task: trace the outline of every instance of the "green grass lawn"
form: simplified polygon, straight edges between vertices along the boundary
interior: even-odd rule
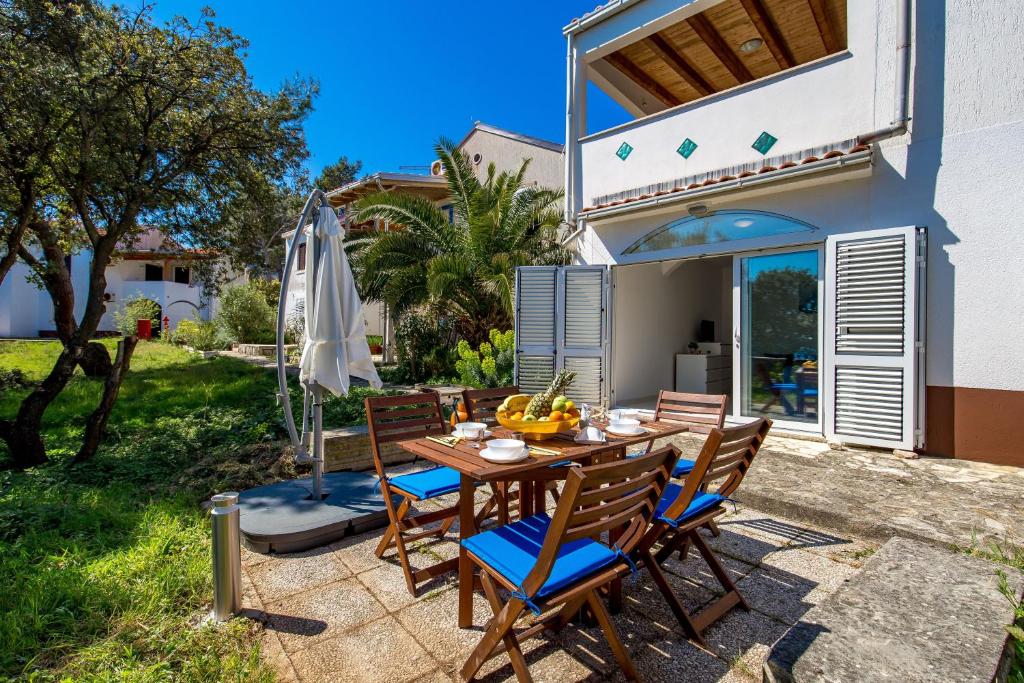
[[[27,472],[0,471],[0,678],[43,680],[270,680],[273,675],[258,662],[257,628],[242,619],[220,628],[196,626],[211,602],[209,523],[198,504],[215,491],[242,488],[295,474],[285,457],[282,411],[275,405],[276,381],[274,373],[223,357],[206,360],[160,342],[140,342],[109,424],[108,437],[93,461],[71,469],[66,463],[76,451],[87,415],[100,395],[101,383],[78,374],[46,414],[44,434],[53,463]],[[0,371],[19,368],[29,381],[39,381],[48,371],[58,349],[56,343],[0,341]],[[369,390],[356,390],[350,397],[325,402],[325,425],[332,427],[362,422],[362,398]],[[0,417],[12,418],[27,389],[5,387],[0,393]],[[0,443],[0,467],[9,457]]]

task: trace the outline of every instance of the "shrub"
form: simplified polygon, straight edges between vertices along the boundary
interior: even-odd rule
[[[454,366],[455,358],[453,350],[454,334],[452,321],[448,318],[435,316],[425,312],[412,312],[403,316],[396,328],[396,347],[399,370],[402,381],[416,383],[430,379],[435,380],[454,377]]]
[[[230,340],[225,335],[223,330],[215,323],[198,319],[182,320],[178,325],[173,335],[173,341],[178,344],[186,345],[194,349],[204,351],[217,350],[227,348],[230,344]]]
[[[481,343],[478,350],[474,350],[466,340],[460,340],[457,346],[458,359],[455,366],[462,384],[480,388],[506,386],[512,383],[514,364],[514,331],[501,332],[492,328],[489,332],[490,343],[486,342]]]
[[[32,384],[20,369],[16,368],[8,369],[0,368],[0,389],[4,390],[23,389],[29,388]]]
[[[115,327],[124,335],[129,336],[137,333],[137,320],[148,319],[152,321],[152,329],[154,334],[158,334],[161,328],[160,319],[160,306],[155,302],[141,296],[126,299],[120,310],[114,312]]]
[[[221,298],[221,309],[216,320],[233,340],[243,343],[273,343],[275,339],[275,314],[264,294],[265,285],[259,283],[266,281],[254,281],[226,289]]]
[[[254,279],[248,284],[253,288],[261,292],[268,305],[273,309],[277,310],[280,296],[280,281],[274,280]]]
[[[383,346],[383,335],[375,335],[371,334],[366,336],[368,346]]]

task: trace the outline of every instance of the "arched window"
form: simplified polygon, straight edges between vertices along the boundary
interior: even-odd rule
[[[713,212],[700,216],[689,216],[671,222],[656,229],[635,242],[622,253],[627,254],[647,253],[724,242],[761,238],[790,233],[812,232],[817,229],[806,223],[777,214],[755,211],[726,210]]]

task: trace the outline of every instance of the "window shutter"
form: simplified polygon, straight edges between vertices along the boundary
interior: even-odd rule
[[[558,356],[561,361],[559,367],[576,372],[576,378],[566,394],[574,401],[594,405],[606,405],[605,383],[607,324],[608,272],[604,266],[571,266],[560,269],[560,292],[563,312]]]
[[[556,301],[557,267],[520,267],[516,272],[515,320],[516,342],[515,372],[516,382],[524,393],[535,393],[543,390],[551,381],[555,365]]]
[[[923,421],[923,303],[924,231],[913,228],[897,228],[835,236],[828,238],[826,288],[829,305],[826,310],[825,429],[828,436],[844,442],[892,448],[911,449],[922,445],[921,428]]]
[[[524,393],[535,393],[546,389],[555,371],[567,368],[578,375],[567,393],[574,401],[602,405],[606,403],[605,383],[608,329],[608,272],[604,266],[567,266],[563,267],[522,267],[517,269],[516,284],[516,382]]]

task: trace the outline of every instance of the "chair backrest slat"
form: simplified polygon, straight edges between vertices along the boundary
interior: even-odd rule
[[[736,490],[749,468],[771,426],[771,420],[760,418],[749,424],[736,427],[712,429],[695,463],[693,470],[687,476],[679,494],[663,513],[666,518],[675,519],[682,515],[699,491],[706,491],[710,482],[725,479],[714,492],[726,497]]]
[[[485,389],[466,389],[462,392],[463,402],[470,421],[483,422],[494,422],[497,409],[504,401],[509,396],[520,393],[518,385]]]
[[[386,475],[381,457],[380,446],[391,442],[428,436],[444,435],[446,431],[439,395],[436,391],[425,392],[395,396],[369,397],[364,401],[373,460],[379,477],[386,480]]]
[[[679,456],[679,450],[672,445],[639,457],[573,469],[568,473],[564,487],[536,563],[522,585],[525,592],[531,596],[541,587],[551,571],[560,546],[564,543],[583,538],[599,538],[604,532],[625,527],[625,531],[618,537],[617,546],[624,553],[630,552],[643,535]]]
[[[659,395],[655,413],[655,419],[684,423],[689,425],[692,432],[701,433],[708,433],[712,428],[724,426],[727,401],[727,395],[695,394],[673,392],[662,390]]]

